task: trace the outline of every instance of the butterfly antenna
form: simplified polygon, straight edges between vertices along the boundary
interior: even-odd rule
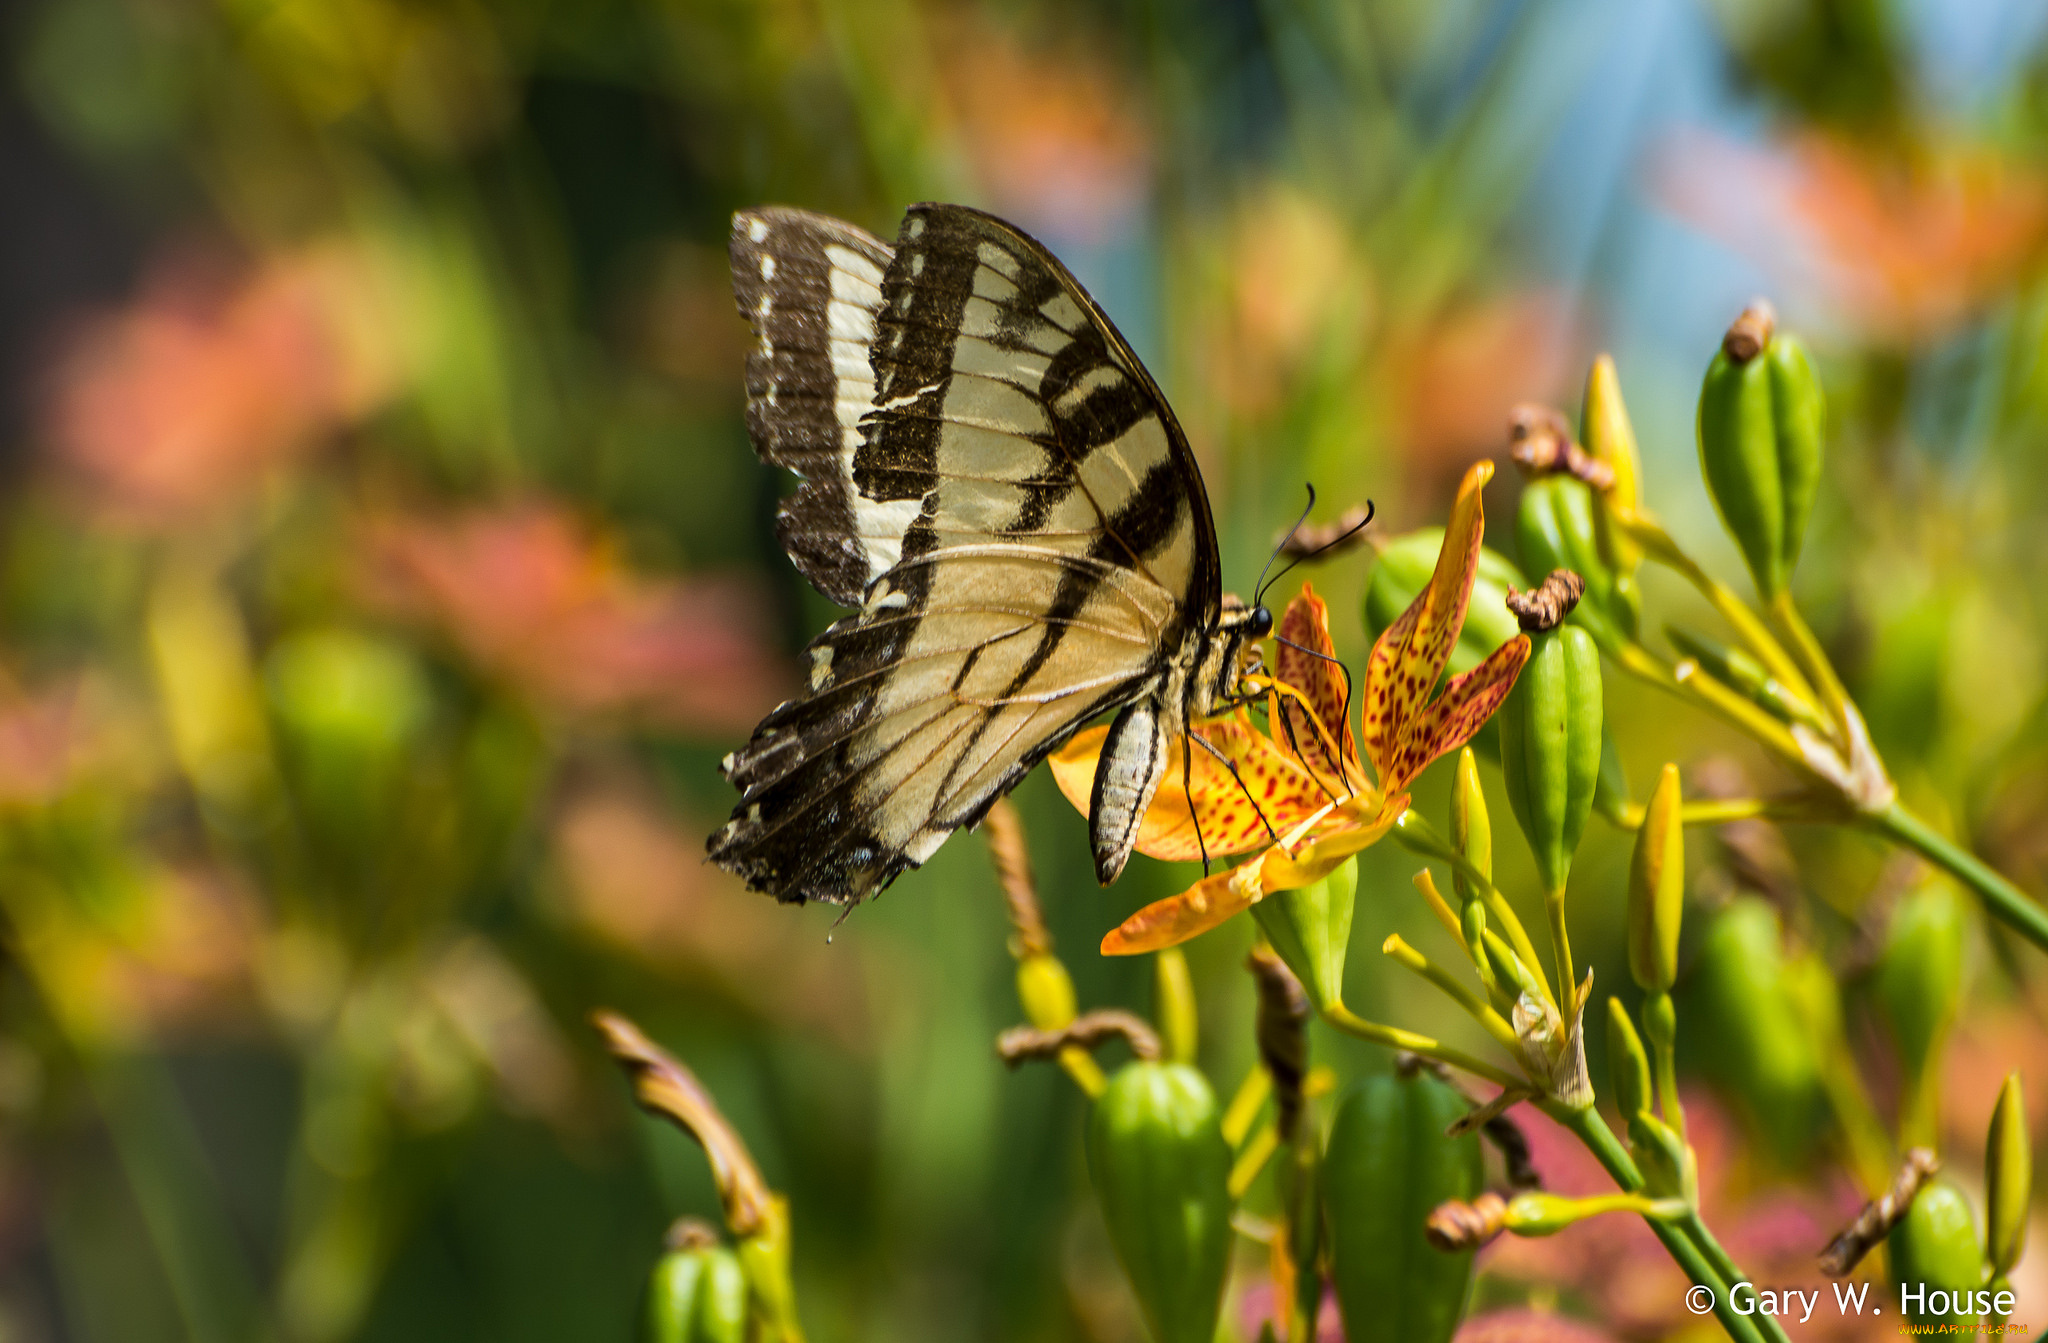
[[[1199,744],[1218,760],[1230,774],[1244,796],[1259,817],[1271,840],[1276,844],[1280,843],[1278,835],[1270,820],[1242,778],[1236,763],[1203,736],[1191,732],[1186,735]]]
[[[1193,803],[1191,787],[1191,752],[1183,746],[1183,792],[1189,808],[1190,817],[1195,829],[1203,866],[1205,879],[1210,875],[1210,861],[1198,811]],[[1184,732],[1184,738],[1194,734]]]
[[[1262,604],[1264,594],[1268,590],[1267,575],[1288,543],[1305,523],[1315,504],[1316,494],[1312,484],[1306,484],[1308,502],[1297,521],[1276,545],[1261,573],[1259,580],[1256,586],[1252,606],[1256,607]],[[1287,571],[1284,567],[1281,574]]]
[[[1366,516],[1356,524],[1301,555],[1291,558],[1288,564],[1272,577],[1270,584],[1266,582],[1262,573],[1261,585],[1252,605],[1259,605],[1264,592],[1299,564],[1313,559],[1347,540],[1371,524],[1376,514],[1376,505],[1368,499]],[[1275,559],[1307,519],[1305,512],[1302,518],[1281,542],[1274,552]],[[1310,486],[1311,504],[1313,508],[1314,492]],[[1268,569],[1272,562],[1269,558]]]

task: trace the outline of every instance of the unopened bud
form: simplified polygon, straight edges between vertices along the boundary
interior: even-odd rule
[[[1624,1118],[1648,1110],[1652,1104],[1652,1076],[1645,1049],[1620,999],[1610,996],[1608,1020],[1608,1053],[1616,1101]]]
[[[1638,831],[1630,868],[1627,923],[1630,972],[1638,985],[1647,993],[1667,994],[1676,980],[1679,938],[1684,896],[1684,851],[1679,770],[1667,762],[1646,807],[1643,822]]]
[[[1992,1117],[1987,1142],[1986,1167],[1988,1249],[1994,1276],[2008,1275],[2025,1250],[2032,1190],[2031,1145],[2019,1072],[2013,1072],[2005,1079]]]

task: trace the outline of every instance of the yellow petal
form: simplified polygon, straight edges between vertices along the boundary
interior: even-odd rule
[[[1370,800],[1370,811],[1347,826],[1330,831],[1310,844],[1299,846],[1292,856],[1276,849],[1267,854],[1261,868],[1262,896],[1313,884],[1383,837],[1409,805],[1410,798],[1404,794],[1390,798]]]
[[[1391,790],[1388,768],[1406,730],[1419,715],[1444,668],[1460,634],[1473,587],[1484,528],[1481,492],[1494,471],[1491,461],[1481,460],[1470,467],[1459,486],[1432,579],[1405,612],[1379,636],[1368,659],[1363,688],[1363,732],[1366,750],[1380,776],[1382,789]]]

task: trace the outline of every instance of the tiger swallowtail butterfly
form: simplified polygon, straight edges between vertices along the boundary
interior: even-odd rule
[[[779,512],[778,536],[796,566],[828,599],[856,609],[807,646],[805,692],[774,710],[721,768],[743,799],[707,845],[715,862],[783,901],[857,902],[928,859],[954,829],[973,826],[1040,761],[1096,716],[1117,709],[1094,782],[1089,829],[1099,880],[1120,874],[1175,742],[1191,721],[1233,702],[1245,646],[1271,631],[1271,615],[1222,594],[1215,526],[1194,456],[1160,390],[1099,306],[1049,250],[1010,224],[968,207],[926,203],[909,209],[893,246],[843,221],[799,210],[767,207],[735,215],[729,250],[737,301],[755,336],[746,367],[748,430],[759,457],[802,478]]]

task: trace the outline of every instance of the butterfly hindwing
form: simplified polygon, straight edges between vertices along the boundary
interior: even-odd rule
[[[773,712],[727,767],[743,801],[710,846],[715,859],[784,899],[856,900],[926,859],[953,829],[972,824],[1034,764],[1096,714],[1156,691],[1168,662],[1210,626],[1219,599],[1214,533],[1191,455],[1151,379],[1082,289],[1042,247],[1000,221],[957,206],[919,206],[907,216],[871,308],[870,384],[838,371],[838,397],[867,395],[842,511],[794,509],[800,526],[857,528],[905,519],[888,564],[865,583],[859,612],[830,627],[808,648],[808,693]],[[877,535],[844,532],[791,545],[792,553],[877,557]],[[842,593],[855,569],[850,561],[831,571]]]

